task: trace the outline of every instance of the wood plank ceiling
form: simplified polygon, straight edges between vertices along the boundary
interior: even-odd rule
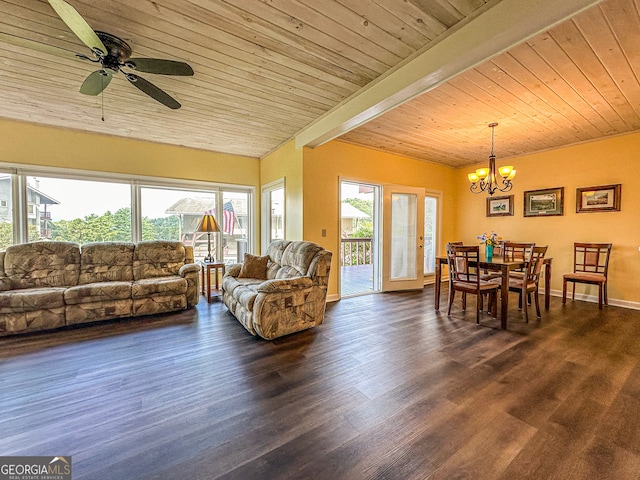
[[[260,158],[277,148],[327,112],[470,19],[497,5],[501,0],[192,0],[101,0],[68,0],[94,29],[108,32],[129,41],[135,56],[186,60],[195,70],[193,78],[141,74],[181,102],[180,110],[170,110],[133,88],[122,76],[116,76],[101,97],[82,96],[78,91],[83,79],[96,68],[91,62],[49,54],[0,39],[0,117]],[[640,29],[639,0],[608,0],[518,45],[397,108],[342,136],[340,140],[460,168],[486,159],[490,140],[489,122],[496,121],[496,155],[503,158],[640,130]],[[0,0],[0,31],[86,54],[87,50],[44,0]],[[100,117],[104,101],[104,122]]]

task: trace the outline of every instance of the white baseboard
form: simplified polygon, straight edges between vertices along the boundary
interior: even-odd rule
[[[609,298],[607,303],[610,305],[625,308],[640,310],[640,302],[629,301]],[[598,304],[598,295],[589,295],[577,293],[574,299]],[[327,295],[327,302],[332,302],[339,301],[341,297],[338,294]],[[562,297],[562,290],[554,290],[552,289],[549,296]],[[426,281],[424,285],[430,285],[436,282],[432,279]],[[571,301],[571,293],[567,291],[567,301]],[[443,278],[441,283],[448,282],[448,278]],[[540,289],[540,294],[544,296],[544,289]]]
[[[619,307],[640,310],[640,302],[636,302],[609,298],[607,303],[611,306],[617,306]],[[598,304],[598,295],[589,295],[578,293],[576,293],[575,300],[585,301]],[[554,290],[552,289],[550,295],[562,298],[562,290]],[[567,291],[567,302],[571,301],[571,292]],[[544,291],[540,289],[540,293],[544,295]]]

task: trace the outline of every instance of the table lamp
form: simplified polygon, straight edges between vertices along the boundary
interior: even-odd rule
[[[212,214],[204,214],[204,215],[197,225],[196,230],[198,232],[206,232],[208,237],[208,255],[204,259],[205,262],[213,262],[214,259],[211,253],[211,245],[210,236],[212,232],[220,232],[221,230],[217,222]]]

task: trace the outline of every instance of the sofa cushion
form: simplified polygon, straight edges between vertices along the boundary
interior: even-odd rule
[[[225,292],[235,298],[237,302],[245,307],[248,311],[252,311],[255,300],[258,294],[257,287],[265,282],[263,281],[265,280],[248,278],[240,278],[228,276],[224,276],[222,287]]]
[[[142,298],[157,295],[184,295],[187,291],[187,281],[183,278],[179,276],[167,276],[167,277],[137,280],[132,283],[132,298]]]
[[[138,280],[150,278],[163,277],[169,275],[178,275],[180,267],[184,266],[185,256],[185,248],[181,242],[165,241],[157,240],[137,243],[134,248],[133,261],[133,270],[134,280]]]
[[[64,300],[67,305],[72,305],[123,299],[130,299],[132,290],[132,282],[110,281],[112,282],[98,282],[74,286],[67,289],[64,294]]]
[[[298,275],[292,269],[296,269],[299,275],[306,275],[313,259],[323,248],[316,244],[310,242],[300,241],[294,241],[288,245],[284,252],[280,263],[282,267],[291,267],[285,277],[280,272],[276,278],[285,278]]]
[[[64,287],[45,287],[43,288],[38,288],[22,289],[4,292],[0,292],[0,313],[25,312],[31,311],[52,309],[64,307]]]
[[[267,265],[269,261],[269,256],[256,256],[249,253],[244,253],[244,260],[238,278],[252,278],[266,280],[267,278]]]
[[[78,283],[80,267],[80,248],[78,244],[70,242],[57,242],[41,241],[31,243],[14,245],[7,247],[4,259],[4,269],[7,276],[12,281],[13,287],[18,289],[29,288],[73,286]]]
[[[91,243],[82,245],[81,250],[81,262],[79,280],[78,284],[85,284],[97,282],[120,281],[133,281],[133,260],[134,244],[127,242],[108,242],[104,243]]]
[[[286,240],[273,240],[267,248],[266,254],[269,256],[271,261],[279,265],[281,264],[283,254],[286,248],[292,241]]]

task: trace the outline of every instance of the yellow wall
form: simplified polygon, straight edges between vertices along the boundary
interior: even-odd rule
[[[640,278],[640,211],[640,182],[638,156],[640,149],[640,134],[632,134],[507,160],[497,159],[497,165],[513,164],[517,171],[513,190],[508,193],[514,195],[514,216],[486,218],[486,194],[471,194],[466,174],[483,165],[456,170],[457,200],[455,223],[455,236],[467,243],[477,243],[476,236],[484,232],[496,231],[501,237],[514,241],[530,241],[549,245],[548,256],[553,257],[552,290],[562,291],[562,274],[572,271],[573,261],[573,242],[594,242],[613,243],[610,267],[609,299],[619,299],[622,306],[627,302],[640,302],[640,290],[635,279]],[[576,213],[576,188],[622,183],[621,212]],[[555,217],[523,217],[524,191],[564,186],[564,215]],[[597,288],[577,285],[576,292],[597,296]]]
[[[303,175],[304,182],[303,239],[315,242],[334,252],[332,270],[339,268],[340,236],[340,180],[352,180],[365,183],[382,184],[394,184],[421,187],[430,190],[443,192],[443,217],[448,220],[454,216],[455,173],[452,169],[412,159],[355,146],[340,141],[333,141],[315,149],[305,148]],[[441,236],[443,243],[452,239],[454,232],[454,223],[446,220],[442,226]],[[334,295],[338,294],[337,274],[331,273],[328,294]],[[326,237],[322,236],[322,229],[326,229]]]
[[[494,230],[504,238],[550,245],[548,255],[554,257],[552,289],[561,290],[563,273],[571,270],[573,241],[613,242],[609,296],[622,304],[640,302],[640,289],[635,287],[635,279],[640,276],[640,217],[635,206],[640,205],[640,178],[637,174],[637,153],[640,149],[640,134],[632,134],[508,160],[519,171],[514,181],[515,216],[486,218],[486,194],[474,195],[469,192],[466,174],[474,168],[456,170],[335,141],[314,149],[296,149],[292,141],[261,160],[102,135],[0,119],[0,161],[118,173],[256,186],[256,205],[260,203],[259,186],[284,177],[286,184],[286,238],[315,241],[338,254],[340,245],[339,218],[339,179],[381,184],[387,183],[421,187],[442,192],[441,248],[447,241],[462,240],[466,243],[476,243],[476,235]],[[576,187],[622,183],[622,209],[619,213],[575,213]],[[523,218],[523,191],[565,186],[564,216],[559,217]],[[331,275],[329,295],[338,294],[337,275]],[[597,293],[594,287],[578,287],[578,291],[593,295]],[[505,160],[498,158],[498,165],[507,164]],[[260,243],[257,229],[254,242]]]
[[[259,187],[260,180],[259,159],[215,153],[196,149],[128,139],[119,137],[82,132],[0,119],[0,161],[6,162],[79,169],[113,173],[152,176],[216,182]]]
[[[265,185],[280,179],[285,178],[285,238],[289,240],[301,240],[303,236],[302,224],[303,214],[303,206],[302,149],[295,149],[295,141],[291,141],[265,157],[260,161],[260,172],[261,184]]]

